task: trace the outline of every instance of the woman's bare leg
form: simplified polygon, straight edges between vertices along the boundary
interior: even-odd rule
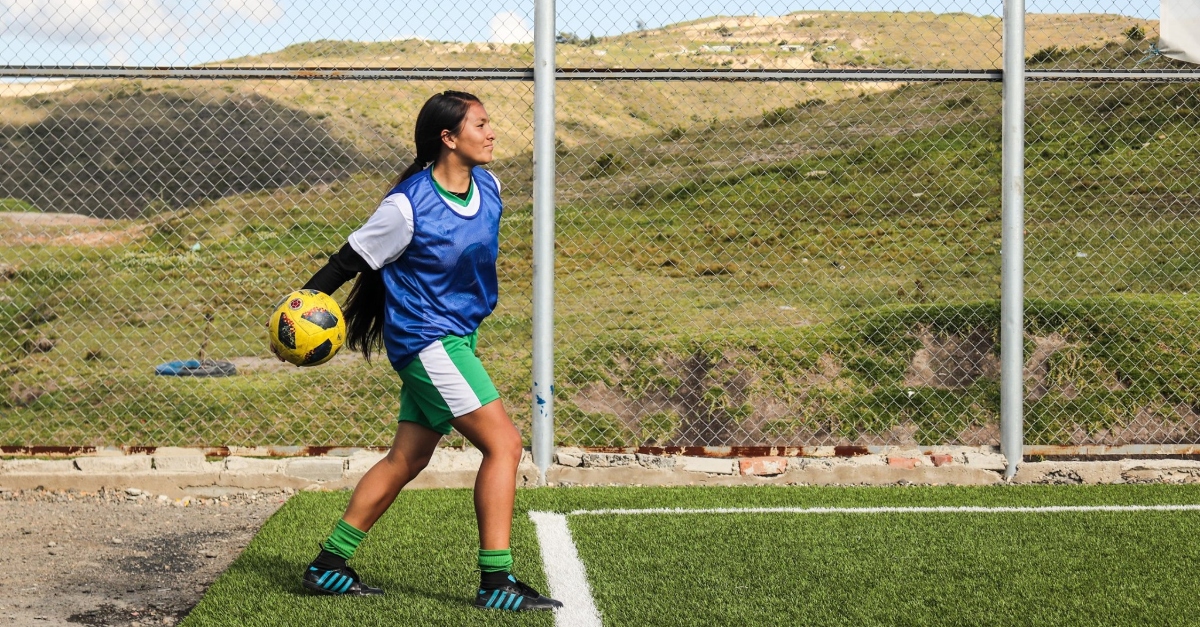
[[[411,422],[399,422],[393,444],[387,455],[370,469],[357,484],[343,518],[348,524],[363,532],[367,532],[391,505],[403,487],[415,478],[428,463],[441,437],[439,433]]]
[[[483,458],[474,487],[474,501],[480,538],[480,548],[486,550],[509,549],[516,485],[516,476],[523,449],[520,434],[506,413],[500,400],[496,400],[470,413],[450,421],[450,424],[482,452]]]

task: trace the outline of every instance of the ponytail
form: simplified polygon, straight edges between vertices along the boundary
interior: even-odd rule
[[[425,168],[428,163],[424,161],[418,156],[393,182],[387,193],[389,194],[402,182],[408,178],[415,175]]]
[[[424,104],[417,117],[415,132],[416,155],[413,162],[397,177],[384,196],[389,195],[403,181],[417,174],[440,157],[443,145],[441,135],[445,129],[456,135],[461,129],[470,104],[480,102],[476,96],[465,92],[447,90],[432,97]],[[372,351],[382,347],[384,324],[386,313],[386,288],[380,270],[369,270],[360,273],[348,296],[343,312],[347,326],[347,343],[350,348],[361,352],[366,360],[370,360]]]
[[[366,270],[359,274],[348,296],[343,312],[347,326],[347,344],[353,350],[361,352],[366,360],[370,361],[372,351],[382,347],[386,303],[385,298],[386,290],[380,270]]]

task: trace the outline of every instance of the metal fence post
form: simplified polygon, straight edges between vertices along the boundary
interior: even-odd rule
[[[1024,0],[1005,0],[1004,13],[1002,180],[1002,280],[1001,313],[1001,450],[1007,459],[1006,478],[1014,477],[1023,454],[1023,354],[1024,168],[1025,63],[1024,54],[1025,16]]]
[[[554,437],[553,406],[553,310],[555,155],[555,0],[535,0],[534,65],[534,133],[533,252],[533,286],[532,445],[533,459],[540,472],[540,483],[544,484],[553,455]]]

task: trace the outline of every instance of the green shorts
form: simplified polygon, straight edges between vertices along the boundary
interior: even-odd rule
[[[423,349],[413,361],[398,372],[403,384],[400,393],[399,421],[416,423],[444,435],[451,433],[450,420],[474,411],[501,397],[475,352],[478,332],[474,332],[464,337],[447,336]]]

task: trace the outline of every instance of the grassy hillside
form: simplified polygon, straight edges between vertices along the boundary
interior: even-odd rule
[[[128,91],[108,98],[49,105],[46,117],[30,125],[0,127],[0,193],[44,210],[104,217],[137,217],[145,213],[187,207],[201,200],[278,187],[336,180],[362,168],[364,161],[353,146],[332,137],[316,119],[256,95],[243,98],[204,99],[172,93],[144,93],[140,86],[131,85]]]
[[[980,84],[884,86],[563,82],[560,86],[556,331],[559,438],[565,443],[596,445],[666,444],[996,443],[1000,206],[1000,87]],[[280,369],[267,353],[262,327],[268,307],[303,280],[368,216],[405,153],[405,140],[423,95],[447,85],[309,81],[243,82],[88,81],[69,90],[0,102],[9,147],[52,127],[65,139],[84,121],[140,132],[147,142],[58,152],[63,173],[110,172],[170,189],[151,152],[124,164],[110,158],[154,145],[199,159],[182,185],[194,195],[134,219],[94,221],[12,198],[0,216],[0,444],[386,444],[393,428],[398,382],[387,366],[343,356],[317,370]],[[1200,435],[1200,375],[1196,368],[1200,272],[1195,221],[1200,94],[1195,85],[1032,85],[1029,90],[1027,224],[1029,442],[1195,441]],[[483,328],[482,354],[518,423],[528,424],[531,253],[529,84],[467,83],[489,103],[500,137],[496,171],[505,185],[500,307]],[[272,173],[298,152],[348,165],[331,178],[329,163],[293,178],[236,189],[204,188],[205,162],[225,149],[200,142],[204,129],[245,122],[247,143],[225,172]],[[1114,40],[1124,19],[1082,16],[1034,54],[1042,64],[1135,63],[1142,44]],[[158,362],[195,356],[203,344],[209,357],[236,360],[242,375],[224,380],[175,380],[151,374]],[[276,54],[360,64],[398,43],[338,46],[325,58],[318,42]],[[900,15],[960,29],[984,27],[982,17]],[[654,43],[695,24],[604,40]],[[822,14],[813,20],[879,20],[890,15]],[[287,133],[318,148],[264,140]],[[140,186],[103,185],[118,200]],[[746,41],[762,23],[742,22]],[[254,117],[237,104],[259,103]],[[835,28],[820,21],[796,29]]]
[[[388,174],[410,159],[408,141],[417,110],[428,94],[451,86],[476,92],[489,104],[500,139],[496,152],[502,159],[528,155],[531,147],[532,86],[526,83],[346,81],[101,81],[47,84],[45,93],[0,98],[0,198],[16,199],[46,211],[82,213],[102,217],[130,217],[231,194],[298,184],[318,185],[359,172]],[[718,17],[607,38],[574,38],[558,47],[562,67],[889,68],[994,68],[999,64],[1000,21],[962,14],[813,12],[779,17]],[[769,83],[563,82],[558,87],[558,139],[565,148],[590,147],[606,152],[609,144],[628,144],[633,138],[740,120],[803,100],[839,101],[894,88],[893,84]],[[304,65],[390,67],[529,66],[531,46],[407,40],[377,43],[325,41],[300,44],[272,53],[227,62],[239,65]],[[1028,48],[1060,64],[1067,52],[1094,66],[1142,59],[1149,43],[1130,42],[1123,32],[1139,22],[1117,15],[1031,15]],[[24,163],[36,163],[41,176],[26,177]],[[1152,39],[1155,26],[1150,22],[1143,28]]]
[[[14,121],[0,127],[0,157],[7,165],[0,174],[0,200],[8,206],[109,217],[133,217],[245,191],[298,184],[318,186],[359,173],[387,178],[410,159],[407,136],[423,97],[445,84],[294,81],[227,83],[144,81],[83,82],[67,93],[0,102],[0,117]],[[565,82],[559,85],[558,138],[566,177],[586,176],[604,154],[627,153],[621,162],[596,167],[628,171],[679,148],[674,144],[659,145],[659,138],[694,136],[724,125],[739,126],[748,116],[793,116],[805,106],[840,103],[893,90],[896,83],[737,83]],[[497,154],[514,175],[505,178],[511,200],[529,201],[532,92],[525,83],[469,83],[456,86],[476,92],[488,104],[499,134]],[[1059,50],[1042,51],[1046,66],[1072,62],[1097,51]],[[1138,48],[1127,44],[1098,50],[1128,66],[1142,59]],[[885,131],[909,114],[858,123]],[[713,158],[692,150],[685,158],[692,161],[728,160],[727,152]],[[753,160],[775,159],[796,152],[792,149],[749,156]],[[28,177],[28,162],[42,172]]]
[[[558,237],[557,337],[560,440],[596,445],[720,443],[986,443],[995,441],[999,254],[999,102],[998,85],[918,85],[832,104],[805,99],[756,117],[619,142],[563,148]],[[2,348],[8,397],[0,426],[6,443],[250,444],[273,443],[382,444],[390,437],[397,383],[386,366],[346,358],[312,371],[272,369],[262,336],[263,314],[280,293],[301,281],[369,212],[384,182],[362,173],[337,183],[243,194],[138,221],[105,223],[102,245],[78,245],[78,233],[38,238],[9,220],[0,262],[5,265],[3,329],[24,328]],[[1194,225],[1198,99],[1194,85],[1031,87],[1028,228],[1030,442],[1193,440],[1197,434],[1198,250]],[[530,212],[520,200],[510,203],[502,239],[502,303],[483,329],[482,353],[518,421],[528,421]],[[154,363],[195,354],[205,334],[209,356],[241,359],[244,377],[197,382],[155,378]],[[496,164],[503,179],[519,181],[528,166],[514,157]],[[53,349],[39,353],[37,338],[50,339]],[[210,330],[202,325],[207,311],[217,314]]]
[[[1000,68],[1002,44],[1002,23],[999,18],[961,13],[804,11],[776,17],[742,16],[717,16],[609,37],[595,37],[585,32],[567,33],[557,48],[559,67],[673,67],[787,68],[864,67],[911,68]],[[229,60],[220,64],[263,66],[309,64],[332,66],[402,67],[415,66],[452,67],[523,67],[533,65],[532,45],[408,40],[385,42],[318,41],[294,45],[277,52]],[[1157,23],[1113,14],[1030,14],[1027,19],[1026,49],[1096,47],[1111,42],[1125,42],[1127,29],[1140,25],[1147,40],[1157,39]]]

